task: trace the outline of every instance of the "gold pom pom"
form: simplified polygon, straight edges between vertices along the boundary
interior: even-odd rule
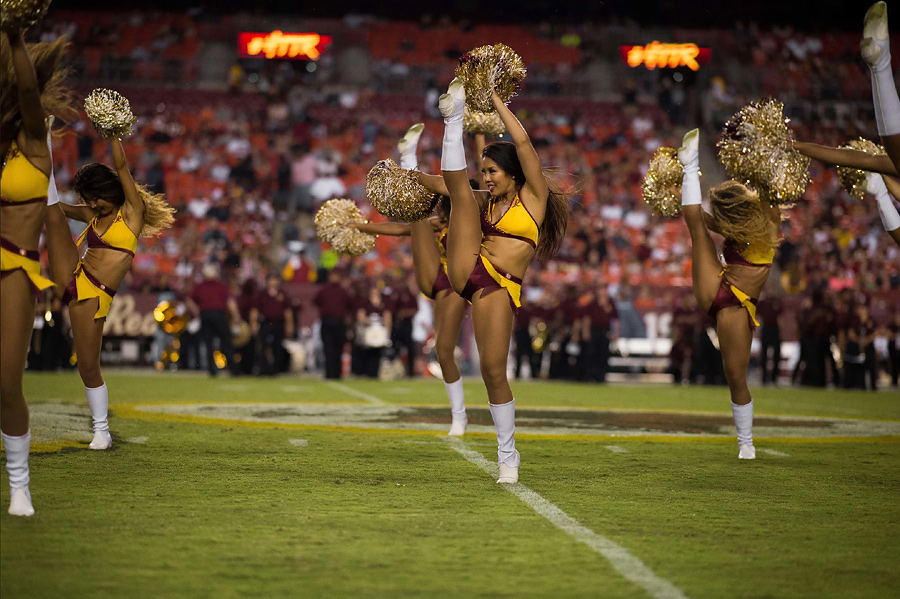
[[[0,0],[0,29],[5,32],[14,34],[29,28],[36,22],[45,16],[50,4],[50,0]]]
[[[471,109],[480,112],[490,113],[495,111],[490,95],[495,90],[504,103],[508,103],[527,74],[522,59],[509,47],[503,44],[494,44],[473,49],[460,57],[455,75],[463,81],[466,93],[466,104]]]
[[[416,222],[425,218],[432,213],[439,197],[419,182],[417,171],[403,169],[390,159],[378,161],[369,172],[366,179],[366,196],[376,211],[392,220],[403,222]]]
[[[866,171],[849,167],[837,166],[837,173],[841,186],[854,198],[862,201],[866,193]],[[840,148],[857,150],[872,155],[885,154],[886,152],[883,146],[878,145],[873,142],[860,137],[858,140],[854,140],[845,145]]]
[[[106,139],[120,139],[132,132],[132,127],[136,119],[131,110],[128,100],[115,91],[101,88],[93,90],[85,100],[84,107],[87,114],[98,133]]]
[[[504,133],[506,128],[497,112],[486,113],[472,110],[467,105],[464,112],[463,125],[465,132],[472,134],[481,134],[492,137],[498,137]]]
[[[669,147],[661,147],[655,151],[650,160],[648,170],[642,181],[643,199],[655,213],[670,217],[675,216],[681,212],[681,187],[683,176],[683,167],[677,157],[677,150]]]
[[[791,203],[803,194],[809,185],[809,158],[792,149],[792,134],[787,125],[789,121],[783,114],[783,103],[770,98],[759,102],[754,102],[744,107],[725,124],[722,137],[718,144],[720,162],[724,165],[729,176],[735,180],[756,189],[761,200],[777,204]]]
[[[367,253],[374,247],[376,236],[362,232],[347,225],[351,223],[363,223],[367,222],[354,202],[348,199],[333,199],[325,202],[315,216],[315,222],[318,238],[325,243],[330,243],[336,252],[357,256]]]

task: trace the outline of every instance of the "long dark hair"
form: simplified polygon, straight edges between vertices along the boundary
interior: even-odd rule
[[[118,175],[111,167],[101,163],[91,163],[80,168],[73,177],[72,188],[82,198],[88,197],[105,200],[119,207],[123,206],[126,199],[124,190]],[[153,193],[143,185],[135,184],[144,205],[144,212],[142,228],[138,235],[145,237],[154,236],[173,224],[175,209],[168,205],[163,194]]]
[[[63,66],[64,58],[70,44],[65,37],[61,37],[51,42],[43,42],[26,45],[34,66],[41,98],[41,103],[44,111],[65,121],[75,115],[72,91],[64,83],[71,70]],[[21,114],[19,109],[17,79],[12,62],[12,51],[6,36],[0,36],[0,100],[0,127],[4,139],[15,138],[21,126]]]
[[[536,250],[536,257],[543,259],[549,258],[557,253],[565,236],[569,218],[569,209],[568,194],[563,191],[552,170],[548,169],[541,169],[550,192],[544,219],[539,228],[539,240]],[[481,157],[491,159],[505,172],[513,179],[517,189],[525,184],[526,178],[513,143],[509,142],[495,142],[485,146]]]

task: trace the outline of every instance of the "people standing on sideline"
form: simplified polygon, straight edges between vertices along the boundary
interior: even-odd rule
[[[281,288],[281,280],[278,274],[271,273],[266,277],[266,286],[255,295],[250,314],[250,324],[253,335],[258,341],[259,371],[260,376],[274,376],[280,372],[283,361],[281,357],[285,351],[282,345],[285,338],[291,338],[294,334],[294,316],[291,303]]]
[[[318,308],[320,316],[320,333],[323,346],[325,363],[325,379],[342,379],[342,356],[347,334],[347,323],[353,314],[353,302],[350,293],[346,290],[341,281],[341,274],[336,268],[328,271],[327,282],[321,283],[313,299],[313,304]]]
[[[219,340],[218,347],[225,358],[230,372],[234,377],[241,374],[240,367],[235,359],[232,342],[231,322],[241,322],[237,304],[231,296],[230,289],[220,278],[218,266],[209,262],[203,266],[202,272],[204,280],[196,285],[186,300],[187,307],[192,313],[200,318],[200,338],[206,352],[207,368],[210,376],[216,376],[219,369],[214,359],[215,337]]]
[[[392,315],[386,304],[382,291],[375,285],[370,285],[367,296],[358,300],[356,319],[358,337],[357,342],[361,344],[362,368],[361,374],[370,378],[378,378],[381,360],[385,349],[390,343],[390,332],[392,328]]]
[[[391,333],[392,349],[396,358],[400,360],[400,352],[401,348],[405,349],[407,358],[406,367],[407,376],[411,378],[415,375],[415,363],[417,355],[416,344],[412,338],[413,319],[418,311],[417,293],[418,289],[414,280],[406,280],[399,278],[387,303],[392,316],[393,327]]]
[[[779,376],[781,356],[781,341],[783,304],[781,298],[776,295],[770,298],[762,299],[759,303],[757,314],[758,318],[761,323],[761,339],[760,362],[762,370],[762,380],[763,384],[771,383],[777,385]],[[771,354],[771,367],[770,364],[770,352]]]
[[[609,361],[610,353],[609,348],[610,340],[618,337],[617,327],[618,321],[618,314],[605,286],[601,285],[590,292],[590,302],[582,309],[581,323],[584,364],[583,380],[588,381],[605,382],[609,367]]]

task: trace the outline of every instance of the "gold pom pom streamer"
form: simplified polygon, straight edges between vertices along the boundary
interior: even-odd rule
[[[363,223],[367,222],[354,202],[348,199],[333,199],[325,202],[315,216],[315,222],[318,238],[325,243],[330,243],[336,252],[357,256],[367,253],[374,247],[376,236],[362,232],[347,225],[354,222]]]
[[[400,167],[389,158],[378,162],[369,172],[366,179],[366,196],[376,211],[392,220],[403,222],[416,222],[425,218],[433,212],[438,196],[419,182],[417,171],[404,169]]]
[[[115,91],[101,88],[93,90],[85,100],[84,107],[87,114],[98,133],[106,139],[120,139],[132,133],[132,127],[136,119],[131,110],[128,100]]]
[[[29,28],[36,22],[45,16],[50,4],[50,0],[0,0],[0,29],[6,33],[14,34]]]
[[[677,150],[669,147],[661,147],[655,151],[650,160],[648,170],[642,181],[643,199],[655,213],[670,217],[675,216],[681,212],[681,186],[683,178],[683,167],[677,157]]]
[[[722,138],[719,142],[719,159],[731,178],[757,190],[761,200],[779,204],[791,203],[802,196],[810,182],[809,171],[809,158],[792,149],[792,134],[787,125],[789,121],[783,114],[783,104],[772,98],[747,105],[729,119],[724,126]]]
[[[495,44],[476,48],[461,56],[455,74],[463,81],[466,93],[466,103],[469,108],[479,112],[490,113],[495,111],[490,95],[495,90],[504,103],[508,103],[525,77],[526,71],[523,61],[511,48],[503,44]]]
[[[481,134],[492,137],[498,137],[506,131],[506,128],[497,112],[487,113],[475,111],[466,106],[464,114],[463,123],[464,130],[470,134]]]
[[[854,198],[858,200],[862,200],[866,193],[866,171],[849,167],[837,166],[837,173],[841,186]],[[843,149],[851,149],[861,151],[871,155],[885,154],[886,152],[883,146],[878,145],[873,142],[862,138],[860,138],[840,147]]]

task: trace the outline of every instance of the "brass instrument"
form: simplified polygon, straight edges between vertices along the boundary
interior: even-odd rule
[[[543,321],[532,327],[529,327],[529,332],[532,338],[532,349],[534,353],[542,353],[546,345],[547,338],[549,334],[547,324]]]
[[[186,328],[188,321],[188,314],[183,304],[172,301],[161,301],[153,311],[154,317],[162,331],[173,336],[172,340],[164,350],[156,364],[156,368],[161,371],[172,365],[177,363],[180,358],[180,350],[181,346],[179,338]]]

